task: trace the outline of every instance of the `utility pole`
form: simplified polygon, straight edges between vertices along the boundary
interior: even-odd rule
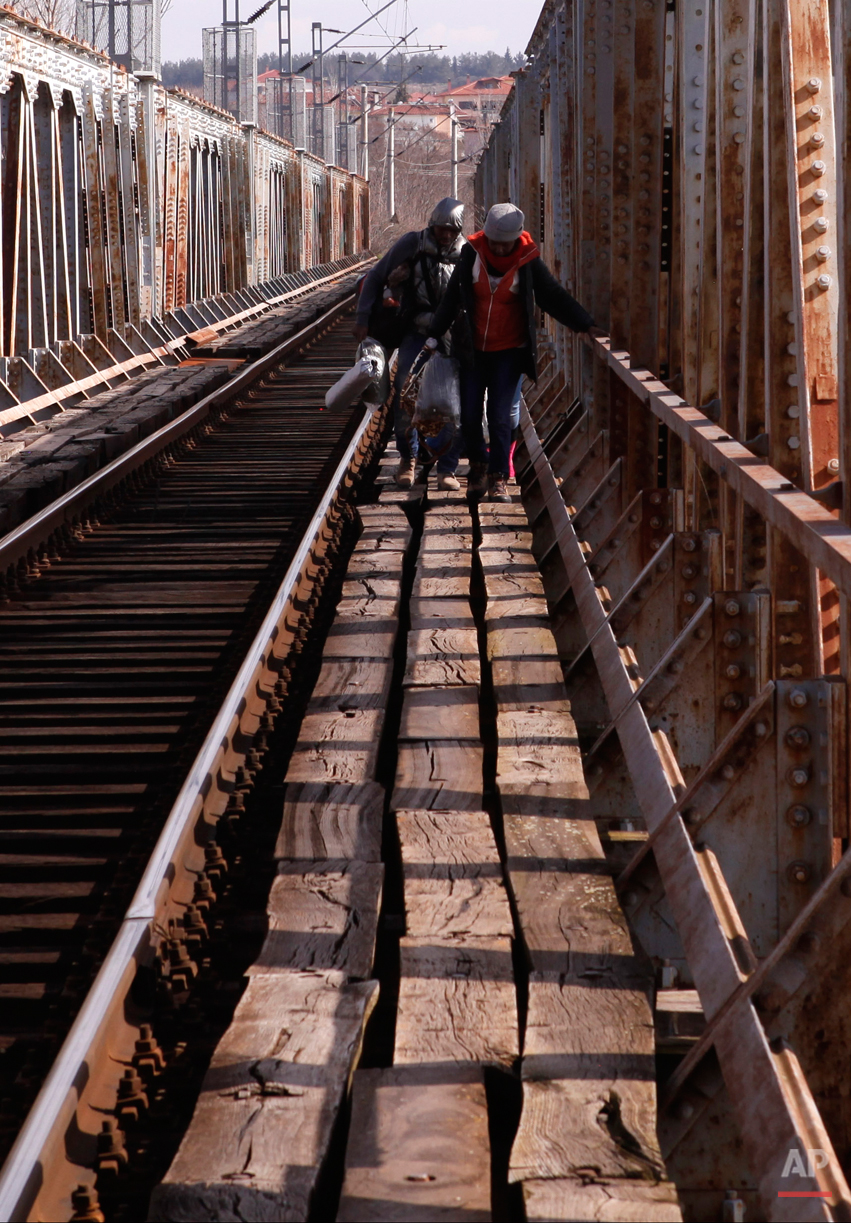
[[[360,172],[363,178],[368,181],[369,177],[369,136],[368,121],[369,99],[367,86],[361,86],[361,117],[360,121],[361,135],[360,145],[361,149]]]
[[[455,113],[455,108],[454,103],[450,103],[451,147],[451,186],[450,195],[454,198],[458,198],[458,151],[457,142],[458,124]]]
[[[324,100],[322,33],[322,24],[318,22],[312,22],[312,73],[313,95],[313,131],[312,152],[317,156],[324,156],[324,130],[322,105]]]
[[[240,122],[242,118],[240,68],[240,27],[239,0],[234,0],[234,18],[231,22],[228,18],[229,0],[223,0],[223,19],[222,24],[223,36],[223,58],[224,98],[228,97],[228,84],[230,64],[229,45],[230,45],[229,30],[233,29],[234,63],[235,101],[233,112]],[[230,109],[225,102],[225,108]]]
[[[278,104],[279,110],[277,128],[278,135],[293,140],[293,100],[291,28],[291,14],[289,0],[278,0],[278,68],[279,72],[278,91]],[[286,107],[284,101],[284,82],[286,78],[288,82],[288,97]]]
[[[338,56],[338,91],[343,97],[344,122],[348,124],[350,116],[349,101],[348,62],[347,54],[344,52]]]
[[[391,224],[395,217],[395,134],[394,109],[391,105],[389,109],[389,127],[387,149],[388,171],[388,217]]]

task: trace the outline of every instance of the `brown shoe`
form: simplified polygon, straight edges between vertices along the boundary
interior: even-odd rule
[[[487,491],[488,483],[487,464],[483,462],[471,462],[469,473],[467,477],[467,497],[480,501]]]
[[[437,488],[441,491],[454,491],[460,489],[460,483],[454,473],[441,473],[439,472],[437,476]]]
[[[411,488],[415,480],[416,470],[416,458],[411,458],[407,460],[401,460],[397,467],[395,475],[396,484],[401,488]]]
[[[510,502],[511,498],[506,488],[507,476],[502,473],[490,473],[488,477],[488,500],[492,502]]]

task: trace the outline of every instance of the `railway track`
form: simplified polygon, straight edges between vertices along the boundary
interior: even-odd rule
[[[0,618],[6,663],[0,685],[0,774],[5,796],[0,824],[0,1092],[4,1156],[35,1100],[0,1182],[0,1217],[26,1217],[42,1183],[50,1192],[38,1204],[44,1218],[67,1191],[76,1163],[94,1162],[97,1154],[55,1141],[85,1099],[111,1109],[141,1035],[142,995],[180,1007],[201,961],[199,932],[224,879],[244,802],[280,711],[345,522],[344,498],[380,431],[380,412],[324,409],[324,391],[351,362],[349,299],[2,541],[0,570],[5,570]]]

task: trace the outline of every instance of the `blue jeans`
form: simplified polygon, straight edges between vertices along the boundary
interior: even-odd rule
[[[523,374],[522,366],[526,350],[521,347],[492,352],[475,351],[472,365],[462,367],[461,382],[462,427],[468,455],[471,462],[487,462],[489,472],[508,475],[511,435],[519,419],[519,400]],[[487,391],[487,414],[490,443],[489,451],[485,443],[482,423],[484,400]]]
[[[420,440],[415,430],[409,437],[412,417],[400,407],[401,391],[413,363],[424,344],[426,338],[416,331],[405,336],[399,346],[393,403],[394,415],[394,432],[397,449],[401,460],[406,461],[418,457]],[[437,460],[436,466],[439,473],[454,473],[458,463],[461,445],[460,434]],[[429,449],[441,450],[445,444],[444,430],[433,439],[423,440],[425,453],[420,456],[423,462],[429,462],[433,456],[428,455]]]

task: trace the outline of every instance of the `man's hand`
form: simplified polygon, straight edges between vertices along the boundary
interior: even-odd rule
[[[367,326],[356,323],[352,329],[352,334],[359,344],[364,342],[368,335],[368,330]]]
[[[588,329],[586,333],[589,337],[597,339],[608,339],[608,333],[603,329],[595,325],[591,325]]]
[[[435,337],[430,337],[425,340],[424,347],[430,351],[435,351],[438,347],[438,341]]]

